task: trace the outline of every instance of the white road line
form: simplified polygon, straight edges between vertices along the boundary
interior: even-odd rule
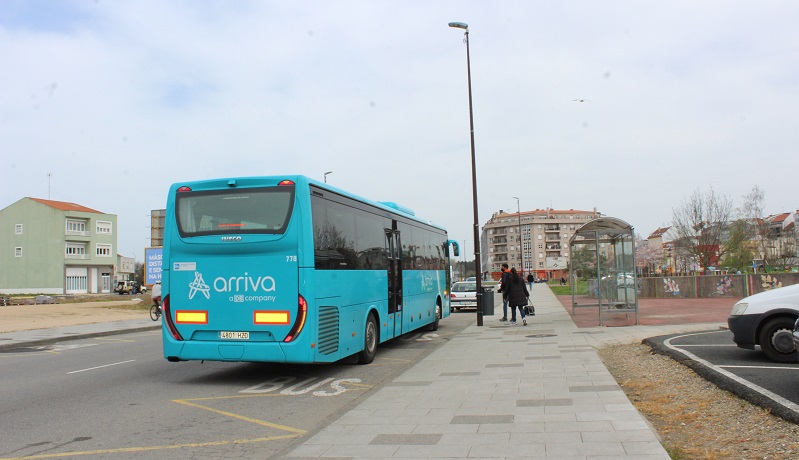
[[[733,344],[709,344],[707,345],[676,345],[674,346],[682,348],[697,347],[732,347],[737,348],[737,345]]]
[[[791,370],[795,370],[793,371],[799,370],[799,368],[795,367],[791,367],[763,366],[755,366],[733,365],[719,365],[720,368],[732,368],[755,369],[774,369]]]
[[[87,371],[94,370],[111,366],[128,363],[135,361],[136,360],[126,360],[128,361],[124,361],[95,367],[84,369],[69,372],[66,374],[73,374],[82,372]]]
[[[670,344],[671,340],[686,337],[708,334],[708,332],[700,332],[698,333],[686,334],[673,337],[664,341],[663,344],[676,352],[681,353],[693,360],[706,366],[734,381],[739,383],[756,392],[774,401],[795,412],[799,413],[799,405],[796,404],[768,390],[750,382],[699,357],[686,350],[678,350],[679,346]],[[709,333],[716,333],[717,331]]]

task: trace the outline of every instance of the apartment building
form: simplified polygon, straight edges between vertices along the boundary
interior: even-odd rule
[[[505,263],[526,274],[531,272],[540,278],[557,279],[567,273],[569,262],[569,241],[579,227],[591,220],[603,216],[595,208],[591,211],[570,210],[559,210],[547,208],[511,213],[501,210],[495,213],[482,228],[481,245],[481,261],[484,273],[495,279],[499,278],[501,265]]]
[[[0,240],[0,294],[55,294],[108,293],[112,291],[114,270],[117,259],[117,216],[105,213],[73,203],[25,197],[0,211],[0,227],[3,236]]]

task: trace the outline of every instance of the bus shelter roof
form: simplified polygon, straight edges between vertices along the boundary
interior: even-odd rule
[[[569,241],[570,246],[571,245],[605,243],[613,243],[628,236],[633,237],[634,235],[632,226],[621,219],[610,217],[602,217],[592,220],[579,227]]]

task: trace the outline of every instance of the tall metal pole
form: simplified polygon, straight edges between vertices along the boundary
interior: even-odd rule
[[[483,326],[483,320],[482,275],[480,255],[479,229],[478,214],[477,187],[474,134],[473,111],[470,68],[469,32],[467,24],[459,22],[451,22],[447,25],[451,27],[463,29],[464,33],[467,53],[467,74],[469,106],[470,131],[471,153],[472,178],[473,198],[473,221],[474,243],[477,301],[477,326]]]
[[[522,230],[520,212],[520,201],[518,197],[513,197],[517,202],[517,213],[518,219],[519,235],[518,237],[519,241],[520,265],[521,274],[524,275],[524,262],[523,257],[524,253],[522,247],[523,242],[522,241]]]

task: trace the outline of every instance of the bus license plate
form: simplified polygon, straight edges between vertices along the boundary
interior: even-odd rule
[[[249,332],[229,331],[220,331],[220,339],[246,340],[249,340]]]

